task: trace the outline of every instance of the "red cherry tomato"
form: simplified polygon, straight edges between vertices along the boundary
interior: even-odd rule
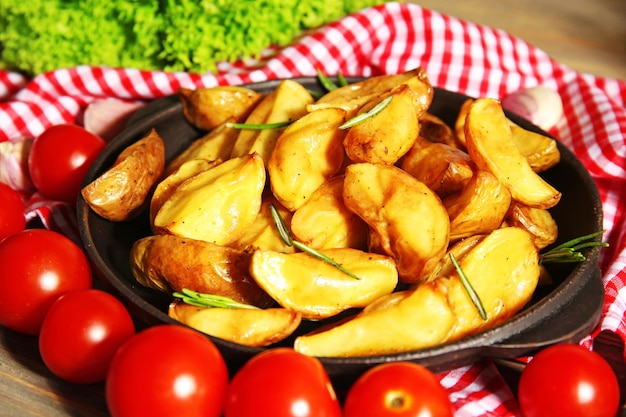
[[[134,323],[128,311],[120,301],[109,293],[95,289],[74,291],[61,296],[53,303],[44,320],[39,337],[39,348],[42,359],[51,372],[63,379],[76,383],[91,383],[103,381],[112,357],[121,345],[134,334]]]
[[[106,401],[112,417],[169,417],[173,416],[198,417],[220,417],[228,380],[228,371],[224,360],[216,346],[205,336],[189,328],[176,325],[159,325],[139,332],[120,347],[110,365],[105,384]]]
[[[53,302],[61,295],[71,291],[91,288],[92,276],[89,263],[81,248],[64,235],[45,229],[27,229],[11,236],[0,242],[0,324],[19,332],[34,335],[38,334],[45,316]]]
[[[235,374],[228,389],[224,409],[224,417],[250,417],[341,417],[341,409],[323,365],[317,359],[297,352],[289,348],[275,348],[263,352],[253,357]]]
[[[2,202],[0,205],[0,241],[9,236],[17,232],[25,229],[25,223],[24,206],[20,194],[5,183],[0,182],[0,201]]]
[[[617,377],[608,363],[598,354],[575,344],[562,344],[549,347],[539,352],[526,367],[521,375],[518,388],[518,395],[520,406],[525,417],[552,417],[556,416],[581,417],[614,417],[617,413],[620,395]]]
[[[348,391],[344,405],[344,417],[384,417],[388,416],[407,417],[424,417],[428,416],[447,417],[452,417],[454,413],[452,405],[447,392],[433,373],[423,366],[409,362],[393,362],[375,366],[361,375]]]
[[[76,202],[84,178],[91,165],[107,144],[104,140],[77,125],[62,124],[50,127],[34,140],[29,156],[29,171],[32,182],[40,193],[45,197],[50,199],[72,203]]]

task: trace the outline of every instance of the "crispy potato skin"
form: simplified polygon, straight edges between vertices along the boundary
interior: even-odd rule
[[[280,341],[291,335],[301,322],[301,315],[297,312],[282,308],[253,309],[235,308],[205,308],[189,305],[177,300],[171,303],[168,310],[168,315],[174,319],[206,334],[246,346],[257,347],[264,347]]]
[[[331,265],[306,253],[300,252],[292,254],[258,250],[253,253],[250,271],[256,282],[282,306],[301,313],[304,318],[317,320],[330,317],[350,308],[364,307],[379,297],[392,292],[397,284],[397,272],[393,260],[387,256],[374,254],[348,248],[338,249],[320,250],[325,255],[341,265],[360,279],[355,279]]]
[[[370,249],[393,257],[397,265],[400,281],[407,283],[420,281],[431,272],[441,257],[445,254],[449,241],[450,222],[449,217],[438,196],[424,184],[397,167],[379,164],[361,163],[348,166],[345,175],[343,197],[345,206],[363,219],[370,226]]]
[[[271,189],[275,197],[290,211],[294,211],[303,205],[317,188],[338,173],[342,166],[344,157],[344,152],[342,142],[346,132],[337,128],[345,121],[345,111],[337,108],[329,108],[315,111],[307,114],[286,128],[277,140],[268,162],[267,167]]]
[[[307,114],[307,106],[313,102],[311,94],[298,82],[291,80],[283,80],[276,89],[266,96],[254,108],[244,122],[248,124],[264,124],[291,121],[296,120]],[[266,166],[275,146],[277,140],[284,128],[277,129],[264,129],[260,130],[242,129],[238,135],[231,153],[231,157],[239,157],[251,153],[258,153]]]
[[[454,241],[476,235],[488,233],[500,227],[509,210],[511,202],[511,194],[494,175],[486,171],[477,170],[462,191],[443,200],[444,205],[450,217],[450,240]]]
[[[155,235],[140,239],[133,245],[130,255],[131,269],[136,280],[144,286],[166,292],[181,291],[185,288],[198,292],[219,295],[231,298],[242,303],[263,307],[267,307],[273,304],[273,300],[261,289],[249,275],[250,254],[242,251],[197,240],[170,235]]]
[[[539,274],[538,253],[530,235],[521,228],[508,227],[494,231],[469,248],[459,260],[462,268],[481,300],[487,314],[486,321],[480,316],[457,275],[442,276],[436,280],[418,285],[413,289],[394,293],[377,301],[352,318],[320,331],[297,337],[294,346],[297,351],[313,356],[364,356],[394,353],[425,348],[458,339],[496,325],[509,318],[523,307],[530,299],[537,284]]]
[[[366,162],[393,165],[411,148],[419,133],[419,124],[418,115],[412,106],[413,94],[408,85],[403,84],[381,97],[374,97],[361,108],[360,112],[366,112],[370,110],[388,96],[392,97],[391,102],[381,112],[368,118],[364,121],[349,128],[344,140],[344,146],[347,156],[354,162]]]
[[[506,220],[509,225],[523,228],[531,234],[537,247],[542,249],[555,242],[558,236],[558,226],[551,214],[547,209],[539,209],[530,207],[517,203],[512,203],[506,216]]]
[[[294,212],[291,221],[291,229],[295,238],[316,249],[346,248],[350,247],[363,250],[367,250],[369,231],[368,225],[357,215],[346,207],[343,201],[343,194],[344,176],[336,176],[319,187],[303,205]]]
[[[217,244],[226,245],[240,238],[255,220],[260,210],[267,172],[259,154],[253,153],[238,158],[234,158],[194,175],[182,182],[162,204],[154,218],[153,229],[156,233],[163,233],[203,240]]]
[[[399,166],[405,171],[424,183],[442,198],[462,190],[465,185],[474,174],[476,169],[475,165],[467,153],[445,143],[432,143],[419,137],[411,148],[402,159]]]
[[[230,119],[237,121],[245,119],[259,101],[263,99],[264,95],[251,89],[238,86],[215,86],[217,87],[200,88],[196,89],[180,88],[179,95],[183,108],[183,113],[188,122],[203,130],[210,130],[222,124]]]
[[[532,170],[528,162],[518,149],[513,139],[510,126],[499,101],[488,98],[482,98],[474,101],[470,107],[466,118],[465,129],[466,145],[469,154],[479,168],[490,172],[510,190],[513,200],[521,202],[529,206],[539,208],[549,208],[554,206],[559,202],[561,194]]]
[[[81,194],[92,210],[105,219],[113,221],[124,221],[136,217],[149,203],[151,192],[161,177],[165,164],[165,147],[162,139],[154,128],[144,137],[121,152],[112,167],[81,190]]]

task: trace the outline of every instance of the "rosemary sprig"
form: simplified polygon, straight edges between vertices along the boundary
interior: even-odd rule
[[[469,281],[457,260],[455,255],[450,251],[449,256],[451,261],[457,273],[466,292],[483,320],[487,320],[487,315],[481,300]]]
[[[371,109],[352,118],[344,123],[337,128],[342,129],[346,129],[363,122],[369,118],[373,117],[384,110],[390,103],[393,97],[394,96],[388,96],[377,104]]]
[[[259,124],[247,123],[227,123],[226,126],[232,128],[246,130],[268,130],[282,128],[290,125],[294,121],[282,121],[284,122],[264,123]]]
[[[281,238],[286,245],[295,247],[300,250],[336,268],[342,272],[355,279],[360,281],[360,278],[328,256],[307,245],[292,238],[280,214],[274,205],[270,203],[270,212]]]
[[[346,78],[340,73],[337,74],[338,85],[341,87],[347,86],[349,84]]]
[[[551,263],[566,263],[581,262],[587,259],[586,258],[580,251],[580,250],[591,247],[608,247],[609,243],[598,241],[600,242],[591,240],[603,234],[604,230],[601,231],[585,235],[565,242],[540,255],[539,260],[540,264]]]
[[[200,293],[186,288],[182,288],[181,292],[174,292],[173,296],[180,299],[187,304],[199,307],[208,308],[234,308],[257,309],[259,308],[252,305],[241,303],[227,297],[217,295]]]
[[[320,82],[324,88],[326,90],[329,92],[334,90],[338,88],[336,84],[329,78],[319,69],[317,69],[317,75]]]

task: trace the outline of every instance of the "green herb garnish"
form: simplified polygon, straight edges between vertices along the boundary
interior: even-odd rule
[[[336,268],[342,272],[355,279],[360,280],[360,278],[326,255],[307,245],[292,238],[280,214],[274,205],[270,204],[269,208],[276,227],[281,238],[286,245],[295,247],[300,250]]]
[[[551,263],[566,263],[581,262],[587,259],[580,251],[580,250],[591,247],[608,247],[609,243],[591,240],[601,235],[605,232],[603,231],[593,233],[576,238],[575,238],[565,242],[540,255],[540,264]]]
[[[294,121],[283,121],[285,122],[265,123],[260,124],[246,123],[227,123],[226,126],[237,129],[246,130],[268,130],[282,128],[290,125]]]
[[[369,118],[373,117],[385,109],[389,104],[394,96],[389,96],[378,103],[378,104],[368,111],[360,114],[352,118],[339,126],[339,129],[346,129],[363,122]]]
[[[210,294],[199,293],[186,288],[183,288],[181,292],[174,292],[173,296],[180,299],[187,304],[199,307],[208,308],[234,308],[257,309],[259,308],[252,305],[241,303],[227,297]]]
[[[469,281],[467,277],[458,262],[454,254],[450,251],[449,256],[451,261],[457,273],[466,292],[483,320],[487,320],[487,315],[481,300]]]
[[[338,88],[336,84],[334,82],[318,69],[317,70],[317,75],[320,82],[324,88],[326,90],[329,92],[334,90]]]

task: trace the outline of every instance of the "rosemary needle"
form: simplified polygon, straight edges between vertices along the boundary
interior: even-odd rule
[[[324,89],[330,92],[338,88],[336,84],[334,82],[318,69],[317,72],[318,78]]]
[[[483,320],[487,320],[487,315],[481,300],[469,281],[467,277],[458,262],[454,254],[450,251],[449,256],[452,262],[464,288],[478,312]]]
[[[182,288],[181,292],[174,292],[173,296],[180,299],[187,304],[199,307],[208,308],[234,308],[257,309],[257,307],[252,305],[241,303],[227,297],[217,295],[200,293],[186,288]]]
[[[377,103],[373,108],[366,112],[360,114],[352,118],[344,123],[337,128],[341,129],[346,129],[363,122],[369,118],[373,117],[384,110],[389,104],[394,96],[389,96]]]
[[[283,121],[285,122],[265,123],[258,124],[246,123],[226,123],[227,127],[238,129],[257,130],[268,130],[281,128],[290,125],[294,121]]]
[[[281,238],[286,245],[295,247],[300,250],[336,268],[342,272],[355,279],[359,280],[360,278],[326,255],[303,243],[293,239],[292,238],[280,214],[274,205],[270,203],[270,212]]]

